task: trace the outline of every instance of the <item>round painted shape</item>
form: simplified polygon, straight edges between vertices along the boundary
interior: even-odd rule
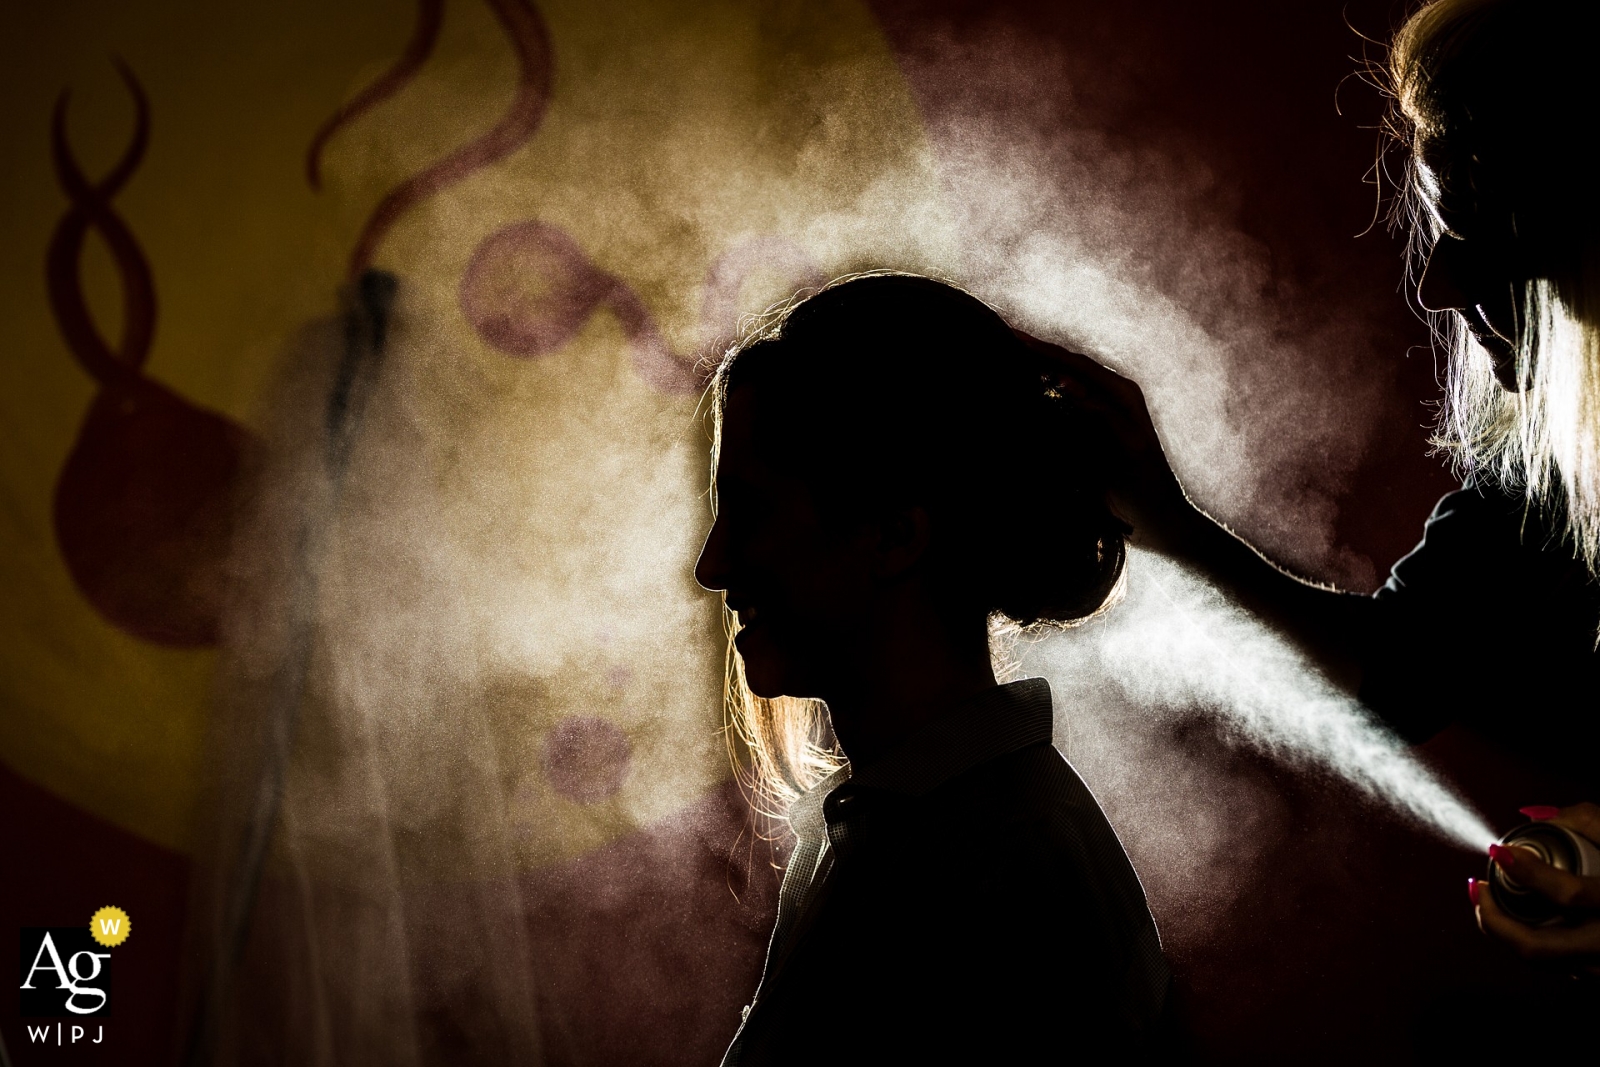
[[[550,354],[571,341],[592,314],[616,287],[615,280],[597,268],[570,235],[552,224],[531,220],[508,225],[487,236],[476,248],[462,276],[458,296],[463,314],[486,343],[509,355],[532,359]]]
[[[543,759],[545,774],[556,792],[567,799],[583,804],[593,804],[609,798],[620,789],[629,769],[632,749],[627,737],[619,727],[605,719],[589,716],[569,716],[558,723],[548,734],[544,744]]]

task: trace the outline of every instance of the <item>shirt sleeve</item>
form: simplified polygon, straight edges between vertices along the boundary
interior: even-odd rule
[[[1498,544],[1487,499],[1470,483],[1442,497],[1425,523],[1421,542],[1394,565],[1387,580],[1373,595],[1381,607],[1373,616],[1373,630],[1364,636],[1363,675],[1360,696],[1364,703],[1412,743],[1424,740],[1448,726],[1457,713],[1459,680],[1451,676],[1452,646],[1456,641],[1457,624],[1490,610],[1474,592],[1474,575],[1486,568],[1494,569],[1506,546]]]
[[[1455,721],[1500,731],[1530,703],[1552,698],[1564,687],[1593,677],[1597,603],[1595,583],[1557,527],[1527,505],[1522,495],[1469,481],[1459,490],[1443,496],[1426,522],[1421,543],[1395,564],[1387,581],[1374,595],[1379,606],[1364,642],[1361,699],[1411,743],[1425,740]]]

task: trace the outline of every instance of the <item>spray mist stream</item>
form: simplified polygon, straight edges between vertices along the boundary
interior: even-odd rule
[[[1483,818],[1410,753],[1404,743],[1355,700],[1338,689],[1290,643],[1197,576],[1163,557],[1138,551],[1130,555],[1127,597],[1105,620],[1082,630],[1053,635],[1017,652],[1029,672],[1046,676],[1066,705],[1094,706],[1082,691],[1085,678],[1120,689],[1126,700],[1156,715],[1200,710],[1216,718],[1229,738],[1259,750],[1285,763],[1330,771],[1420,825],[1465,848],[1480,851],[1497,838]]]

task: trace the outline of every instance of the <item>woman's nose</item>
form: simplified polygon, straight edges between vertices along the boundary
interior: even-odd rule
[[[724,591],[727,587],[726,534],[725,524],[720,515],[714,522],[707,536],[694,569],[694,577],[701,587],[714,592]]]
[[[1432,312],[1457,311],[1465,310],[1474,304],[1463,287],[1461,265],[1464,251],[1463,242],[1453,237],[1443,236],[1435,244],[1429,255],[1417,288],[1417,301],[1426,310]]]

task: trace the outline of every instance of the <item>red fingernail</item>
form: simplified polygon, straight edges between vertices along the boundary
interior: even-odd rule
[[[1499,844],[1491,844],[1488,851],[1492,860],[1504,869],[1511,869],[1515,862],[1512,849]]]
[[[1468,890],[1470,901],[1474,907],[1478,906],[1480,890],[1480,882],[1474,878],[1469,878]]]
[[[1560,815],[1560,809],[1554,806],[1540,805],[1534,805],[1521,808],[1519,812],[1532,820],[1539,821],[1552,819]]]

